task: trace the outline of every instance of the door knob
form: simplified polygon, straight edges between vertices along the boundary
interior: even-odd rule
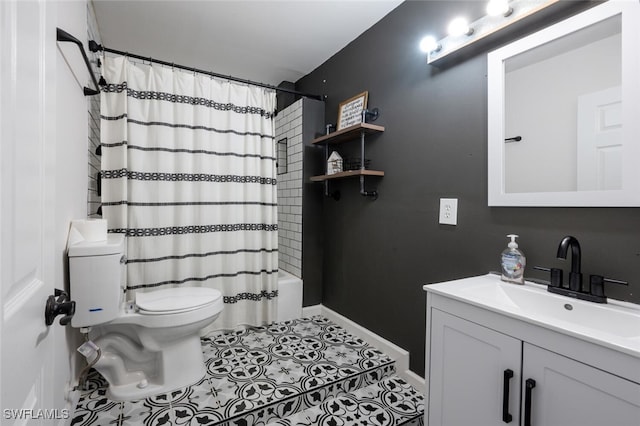
[[[75,311],[75,301],[71,301],[67,293],[59,289],[55,289],[54,294],[48,297],[45,308],[45,322],[47,326],[51,326],[58,315],[65,315],[59,320],[60,325],[66,326],[70,323]]]

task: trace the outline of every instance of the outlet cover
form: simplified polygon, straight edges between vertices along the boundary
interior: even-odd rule
[[[439,223],[449,225],[457,225],[457,220],[458,198],[441,198],[440,200]]]

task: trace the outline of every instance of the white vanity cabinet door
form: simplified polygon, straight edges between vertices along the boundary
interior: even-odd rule
[[[509,424],[503,418],[503,406],[505,371],[510,370],[513,376],[507,380],[509,389],[507,413],[512,416],[510,424],[517,425],[520,417],[519,410],[522,344],[519,340],[433,308],[431,319],[431,337],[430,352],[428,426],[480,425],[485,426]]]
[[[525,388],[527,379],[533,379],[536,385],[531,391],[531,426],[548,426],[552,425],[573,426],[625,426],[640,425],[640,385],[571,359],[524,342],[523,355],[522,425],[528,426],[525,417]]]

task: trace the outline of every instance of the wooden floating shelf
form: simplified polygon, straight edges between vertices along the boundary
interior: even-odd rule
[[[355,125],[339,130],[317,138],[312,141],[312,144],[329,144],[345,142],[352,140],[360,135],[363,130],[365,134],[380,133],[385,131],[384,126],[375,125],[368,123],[360,123]]]
[[[329,175],[324,175],[314,176],[309,179],[313,182],[320,182],[328,180],[345,178],[357,176],[384,176],[384,171],[372,170],[366,169],[364,170],[353,170],[341,172]]]

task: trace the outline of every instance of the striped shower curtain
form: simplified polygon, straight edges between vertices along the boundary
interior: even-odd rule
[[[277,304],[277,241],[276,167],[273,116],[275,108],[275,93],[271,90],[215,79],[205,75],[133,63],[128,58],[104,56],[103,61],[103,76],[107,83],[101,93],[101,143],[102,211],[110,232],[127,235],[127,297],[131,301],[135,293],[172,287],[203,286],[220,290],[224,298],[224,312],[205,332],[247,325],[261,325],[275,321]]]

